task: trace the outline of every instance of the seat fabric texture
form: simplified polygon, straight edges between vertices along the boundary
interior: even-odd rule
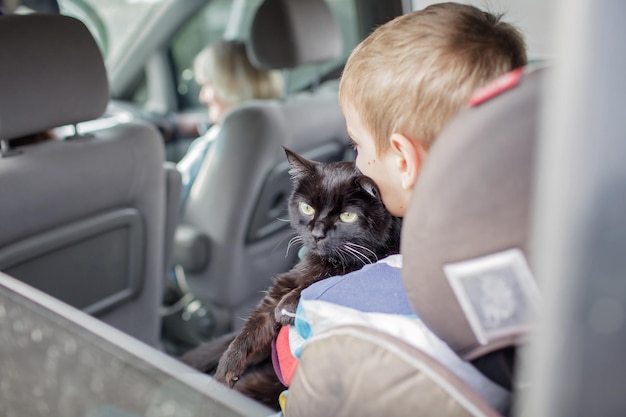
[[[286,416],[311,416],[315,415],[342,416],[409,416],[414,415],[440,417],[481,416],[495,417],[500,415],[469,387],[438,362],[412,346],[381,331],[359,326],[348,326],[334,329],[320,336],[306,347],[301,356],[301,366],[306,366],[305,372],[297,370],[287,398]],[[356,366],[345,366],[346,362]]]

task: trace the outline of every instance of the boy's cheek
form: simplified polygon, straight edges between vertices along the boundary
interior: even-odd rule
[[[360,172],[374,180],[374,181],[379,188],[381,187],[380,180],[380,176],[376,169],[377,167],[375,160],[371,160],[367,161],[362,158],[361,159],[357,159],[356,163],[357,167],[360,171]]]
[[[360,172],[364,174],[365,175],[369,176],[366,171],[367,171],[367,167],[363,165],[363,156],[356,151],[355,158],[355,163]]]
[[[375,157],[373,157],[366,152],[362,151],[362,152],[356,154],[355,162],[360,171],[367,175],[371,177],[372,175],[365,173],[368,172],[372,172],[376,170],[380,165],[380,161]]]

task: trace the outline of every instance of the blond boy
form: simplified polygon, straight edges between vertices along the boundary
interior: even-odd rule
[[[471,6],[452,3],[440,3],[417,12],[406,14],[380,27],[354,49],[347,62],[340,85],[339,101],[347,123],[347,129],[358,153],[356,161],[358,168],[365,174],[373,178],[381,190],[385,206],[394,215],[403,216],[422,165],[429,149],[441,129],[465,104],[473,91],[500,75],[527,63],[524,40],[518,30],[493,15]]]

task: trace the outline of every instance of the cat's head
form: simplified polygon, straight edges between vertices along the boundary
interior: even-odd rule
[[[298,234],[297,240],[309,251],[326,259],[347,264],[362,264],[375,262],[386,253],[390,241],[397,240],[394,219],[385,208],[376,185],[369,177],[363,175],[352,162],[340,162],[322,163],[309,160],[285,148],[290,167],[290,172],[293,183],[293,191],[289,200],[289,213],[292,226]]]

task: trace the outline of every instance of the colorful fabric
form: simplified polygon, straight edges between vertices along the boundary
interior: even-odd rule
[[[297,310],[295,328],[281,330],[279,337],[283,343],[274,343],[273,363],[277,374],[285,386],[289,386],[297,365],[301,349],[304,343],[311,335],[340,324],[369,324],[369,318],[363,322],[363,316],[333,312],[335,306],[344,306],[361,311],[382,313],[384,317],[390,314],[415,317],[407,299],[400,275],[402,260],[401,255],[393,255],[373,264],[366,265],[360,270],[341,276],[332,277],[316,283],[304,290]],[[309,327],[309,322],[315,323],[314,331]],[[313,301],[326,302],[318,304]]]
[[[279,380],[283,385],[287,386],[282,375],[281,366],[280,360],[278,356],[277,343],[276,344],[277,339],[273,339],[271,343],[271,359],[274,371]]]
[[[288,387],[290,384],[296,369],[298,361],[293,355],[290,348],[289,331],[289,326],[285,326],[281,328],[277,337],[273,342],[272,347],[272,360],[276,374],[283,385]]]
[[[286,403],[288,395],[288,390],[284,390],[279,396],[279,404],[281,412],[281,416],[283,416],[285,415]]]

